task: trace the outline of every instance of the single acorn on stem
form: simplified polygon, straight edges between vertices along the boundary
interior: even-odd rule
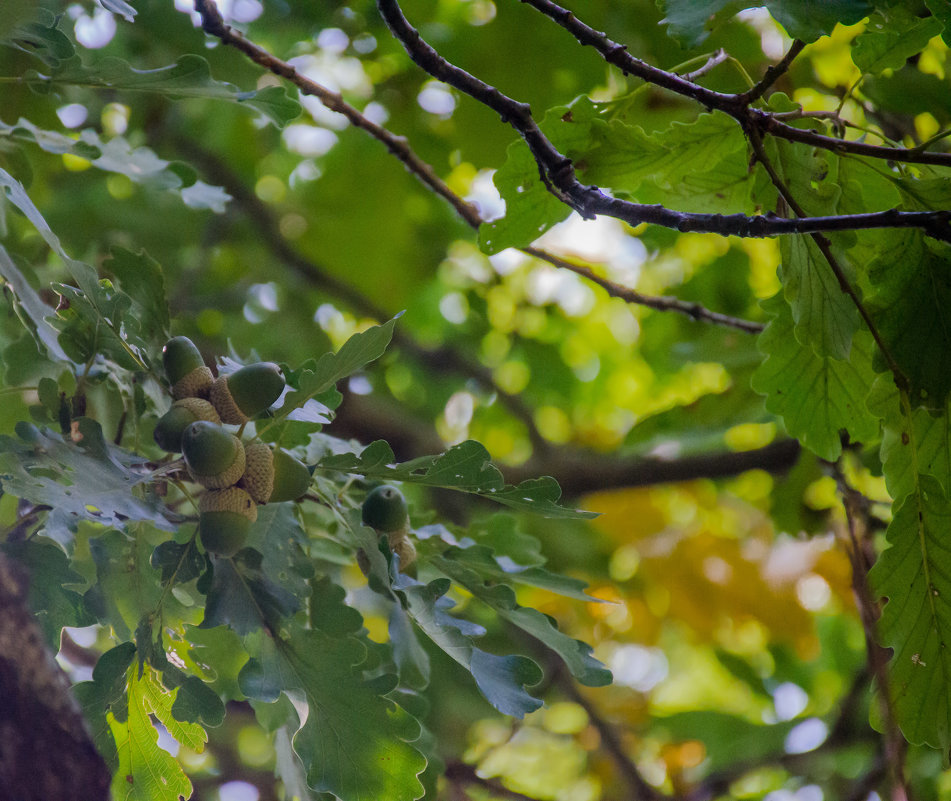
[[[189,397],[197,397],[206,398],[214,380],[211,370],[206,366],[198,349],[188,337],[178,336],[169,340],[163,348],[163,365],[170,384],[173,398],[178,399]]]
[[[278,365],[270,362],[265,362],[245,366],[228,375],[220,376],[214,381],[209,391],[209,400],[215,407],[224,423],[242,425],[258,414],[266,409],[280,397],[285,385],[284,377]]]
[[[197,421],[208,421],[216,424],[221,422],[218,414],[214,408],[208,401],[194,397],[189,397],[174,401],[170,409],[158,420],[153,435],[156,442],[163,450],[176,453],[181,451],[181,441],[184,430],[191,423]]]
[[[273,451],[267,444],[255,443],[246,447],[246,467],[239,483],[260,504],[275,503],[297,499],[306,493],[311,481],[311,474],[307,466],[283,450]]]
[[[222,489],[236,484],[244,472],[246,464],[245,449],[240,439],[220,426],[208,421],[198,421],[188,425],[182,434],[181,447],[186,466],[193,479],[207,488]]]
[[[199,535],[206,550],[221,556],[230,557],[243,547],[246,541],[251,524],[257,519],[257,508],[255,502],[245,490],[237,487],[230,487],[223,489],[206,491],[199,500]]]
[[[382,485],[372,490],[367,496],[362,506],[362,520],[364,524],[386,535],[390,549],[400,557],[400,567],[403,571],[416,560],[416,549],[409,537],[410,523],[407,504],[403,495],[397,488],[390,485]]]

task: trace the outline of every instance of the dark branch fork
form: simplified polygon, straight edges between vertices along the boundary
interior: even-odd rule
[[[781,235],[899,227],[919,228],[933,238],[951,242],[951,211],[906,212],[895,209],[872,213],[788,219],[767,215],[757,216],[683,213],[658,205],[646,205],[620,200],[578,180],[571,159],[559,152],[536,124],[528,104],[517,101],[443,58],[406,19],[397,0],[377,0],[378,9],[395,37],[400,41],[413,61],[427,73],[493,109],[522,136],[534,156],[545,184],[584,218],[606,215],[634,225],[648,222],[677,230],[759,238]],[[624,47],[578,21],[571,12],[545,0],[524,0],[570,30],[582,44],[594,45],[607,61],[652,83],[696,100],[707,108],[722,110],[740,121],[745,130],[753,129],[820,147],[892,160],[951,166],[951,155],[874,146],[840,140],[789,126],[747,105],[746,95],[729,95],[708,90],[675,74],[651,66],[629,55]]]
[[[195,6],[202,18],[202,26],[206,33],[239,50],[257,64],[294,84],[303,94],[317,97],[325,107],[343,115],[355,126],[379,141],[419,180],[438,196],[446,200],[470,227],[477,229],[483,221],[476,207],[454,193],[429,165],[415,153],[404,138],[371,121],[336,93],[300,73],[291,65],[250,41],[225,23],[213,0],[195,0]],[[612,296],[660,311],[672,311],[683,314],[695,320],[732,328],[749,333],[758,333],[764,328],[761,324],[709,310],[697,303],[686,302],[672,296],[648,296],[603,278],[587,267],[575,264],[538,248],[527,247],[520,250],[528,255],[543,260],[558,268],[570,270],[596,283]],[[338,295],[353,302],[353,291],[337,282]]]

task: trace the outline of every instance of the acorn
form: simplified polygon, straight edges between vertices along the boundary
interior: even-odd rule
[[[197,397],[206,398],[214,379],[212,372],[205,364],[198,349],[188,337],[178,336],[169,340],[163,348],[163,362],[166,374],[170,384],[173,398],[178,399],[189,397]]]
[[[274,503],[295,500],[305,494],[311,483],[311,474],[307,466],[284,450],[272,451],[270,447],[262,443],[256,443],[246,447],[246,464],[245,471],[239,483],[260,504]]]
[[[362,506],[362,518],[363,524],[382,532],[406,531],[409,525],[408,509],[404,496],[397,488],[390,485],[381,485],[372,490],[365,499]]]
[[[153,435],[156,442],[163,450],[176,453],[181,451],[181,440],[184,429],[191,423],[199,420],[220,423],[220,418],[213,406],[208,401],[194,397],[189,397],[174,401],[170,409],[158,420]]]
[[[382,485],[371,491],[364,501],[362,508],[362,520],[364,524],[386,535],[390,549],[400,557],[400,569],[404,570],[415,561],[417,552],[408,535],[410,524],[407,505],[404,497],[398,489],[390,485]]]
[[[199,534],[203,545],[207,551],[226,557],[230,557],[243,547],[246,541],[251,524],[257,519],[257,508],[255,502],[246,491],[237,487],[229,487],[221,490],[210,490],[202,495],[199,504]]]
[[[220,426],[208,421],[198,421],[190,424],[184,430],[181,440],[181,448],[187,468],[193,479],[204,486],[213,489],[220,489],[232,486],[240,479],[245,470],[246,462],[245,449],[240,439]]]
[[[240,426],[267,408],[279,398],[285,386],[283,375],[278,365],[270,362],[264,362],[246,366],[228,375],[218,377],[209,389],[209,399],[218,412],[223,422]]]

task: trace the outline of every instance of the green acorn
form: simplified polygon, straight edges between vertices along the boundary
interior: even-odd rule
[[[167,378],[171,386],[173,398],[178,399],[189,397],[206,397],[214,379],[210,369],[206,366],[198,349],[188,337],[178,336],[168,341],[163,348],[163,362]]]
[[[407,504],[403,495],[398,489],[390,485],[382,485],[371,491],[364,501],[362,508],[362,520],[364,524],[386,535],[390,549],[400,557],[400,569],[404,570],[414,562],[417,554],[414,546],[408,535],[410,527]]]
[[[243,547],[246,541],[251,524],[257,519],[257,508],[255,502],[247,492],[237,487],[229,487],[221,490],[210,490],[202,495],[199,504],[199,534],[203,545],[207,551],[226,557],[230,557]]]
[[[270,447],[262,443],[256,443],[246,447],[246,467],[240,483],[258,503],[263,504],[295,500],[305,494],[310,485],[311,473],[304,464],[283,450],[272,451]]]
[[[193,479],[204,486],[213,489],[220,489],[232,486],[238,481],[244,471],[246,463],[245,449],[240,439],[220,426],[208,421],[198,421],[190,424],[184,430],[181,440],[181,448],[187,468]]]
[[[194,397],[189,397],[174,401],[171,407],[157,422],[153,435],[156,442],[163,450],[176,453],[181,451],[181,440],[184,429],[191,423],[199,420],[220,423],[220,418],[213,406],[208,401]]]
[[[240,426],[267,408],[279,398],[285,386],[283,375],[277,364],[267,362],[245,366],[227,376],[219,376],[212,385],[209,391],[209,399],[217,410],[223,422]]]
[[[383,532],[405,531],[409,526],[408,509],[404,496],[397,488],[390,485],[381,485],[372,490],[367,496],[362,505],[362,520],[364,524],[377,530]]]

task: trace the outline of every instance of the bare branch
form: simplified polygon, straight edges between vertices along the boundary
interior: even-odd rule
[[[195,6],[202,19],[202,27],[208,34],[241,51],[257,64],[294,84],[303,94],[316,97],[329,109],[343,115],[356,127],[364,130],[386,146],[388,150],[402,162],[407,169],[439,196],[443,197],[470,226],[477,227],[482,221],[475,206],[456,195],[437,175],[430,165],[416,155],[404,137],[397,136],[381,126],[371,121],[343,99],[341,95],[302,75],[290,64],[277,58],[266,50],[253,43],[225,23],[214,0],[195,0]]]
[[[292,66],[259,47],[225,24],[213,0],[195,0],[196,8],[202,17],[203,28],[207,33],[240,50],[255,62],[292,83],[304,94],[316,97],[328,108],[342,114],[354,125],[384,144],[418,180],[449,203],[470,227],[477,229],[483,221],[475,206],[456,195],[431,167],[412,150],[405,139],[368,119],[336,93],[301,74]],[[698,304],[681,302],[675,298],[647,296],[596,276],[590,269],[578,267],[538,248],[521,248],[522,252],[544,260],[557,267],[569,269],[593,280],[614,296],[661,311],[672,311],[686,314],[694,319],[732,327],[754,333],[762,329],[758,324],[710,311]],[[334,283],[332,289],[338,297],[346,298],[359,309],[359,300],[345,284],[325,275],[321,280]],[[311,272],[308,266],[300,263],[300,257],[286,253],[288,262],[304,275]],[[279,236],[282,250],[290,251]]]
[[[880,611],[868,585],[868,573],[876,557],[870,535],[868,500],[849,484],[840,466],[836,464],[831,466],[844,505],[848,527],[849,543],[848,554],[851,562],[853,591],[864,628],[868,669],[879,687],[878,699],[884,724],[883,739],[887,774],[894,790],[893,798],[910,798],[908,785],[904,772],[906,744],[897,724],[890,699],[887,670],[888,653],[877,643],[876,628]]]
[[[603,748],[608,753],[625,783],[630,790],[633,801],[664,801],[668,796],[648,783],[634,762],[627,753],[617,730],[610,722],[603,717],[595,706],[578,688],[572,678],[565,670],[562,663],[554,663],[554,678],[561,690],[573,701],[583,708],[592,724],[598,732]]]
[[[757,238],[779,235],[882,228],[919,228],[934,238],[951,242],[951,211],[906,212],[895,209],[874,213],[820,217],[780,218],[767,215],[758,216],[685,213],[654,205],[637,204],[608,196],[596,187],[583,185],[577,178],[572,161],[557,150],[536,123],[527,104],[516,101],[492,86],[449,62],[425,41],[404,16],[397,0],[377,0],[377,6],[391,31],[418,65],[432,76],[467,94],[495,111],[521,135],[538,163],[543,181],[553,193],[587,219],[600,215],[614,217],[634,226],[644,223],[656,224],[683,232],[701,232]],[[664,73],[667,79],[692,88],[684,94],[701,96],[704,92],[722,98],[736,97],[711,92],[670,73]],[[563,17],[577,22],[571,13],[545,0],[525,0],[535,6],[558,9]],[[764,115],[770,132],[786,127]],[[751,122],[744,120],[753,128],[762,113],[750,108]],[[611,41],[584,26],[597,41]],[[835,144],[837,149],[848,143],[825,137]],[[626,53],[622,45],[614,45],[612,52]]]
[[[805,47],[805,43],[797,38],[782,59],[776,64],[769,67],[760,81],[749,90],[739,95],[737,100],[744,105],[749,105],[762,97],[789,68],[793,61]]]
[[[765,83],[764,90],[780,75],[767,72],[763,80],[748,92],[736,95],[717,92],[699,86],[678,75],[652,66],[630,55],[625,47],[580,21],[572,12],[548,0],[523,0],[572,34],[580,44],[594,47],[602,56],[605,61],[615,66],[624,73],[636,76],[654,85],[694,100],[709,110],[715,109],[728,114],[735,119],[746,129],[753,127],[772,135],[840,153],[849,153],[900,162],[951,166],[951,153],[929,153],[916,148],[912,149],[876,146],[854,141],[846,141],[786,125],[778,121],[771,113],[749,107],[757,96],[749,96]],[[794,44],[784,59],[772,69],[779,69],[785,59],[799,55]]]
[[[675,311],[699,321],[709,322],[754,334],[763,331],[763,324],[711,311],[699,304],[668,296],[648,296],[626,287],[621,286],[598,275],[589,266],[577,264],[536,248],[528,247],[521,250],[527,254],[550,263],[554,266],[574,272],[601,286],[613,297],[661,311]]]

